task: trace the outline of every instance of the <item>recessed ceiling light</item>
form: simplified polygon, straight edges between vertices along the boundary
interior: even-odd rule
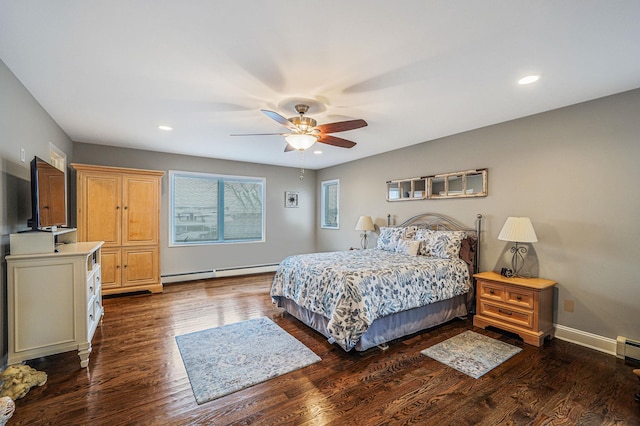
[[[317,155],[324,153],[320,150],[315,150],[313,153]]]
[[[164,125],[160,125],[159,124],[158,129],[165,131],[169,131],[173,130],[173,128],[169,126]]]
[[[518,84],[523,85],[525,85],[533,83],[539,80],[540,76],[541,75],[529,75],[524,77],[522,77],[519,81],[518,79]]]

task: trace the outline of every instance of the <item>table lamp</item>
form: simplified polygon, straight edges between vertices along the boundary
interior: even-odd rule
[[[368,235],[368,231],[372,231],[376,229],[375,228],[371,216],[360,216],[356,225],[355,230],[362,231],[361,238],[361,245],[363,249],[367,249]]]
[[[499,234],[498,239],[504,241],[514,242],[516,244],[510,250],[513,254],[511,263],[514,277],[520,277],[519,273],[524,264],[524,256],[522,256],[528,252],[527,247],[523,246],[518,246],[519,243],[532,243],[538,241],[534,229],[530,220],[528,217],[508,217],[502,229]]]

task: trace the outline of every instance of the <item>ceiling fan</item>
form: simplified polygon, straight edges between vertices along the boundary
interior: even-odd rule
[[[275,135],[285,136],[286,143],[285,152],[294,151],[294,150],[303,151],[307,149],[317,142],[344,148],[352,148],[356,143],[339,137],[333,136],[330,134],[361,128],[367,126],[367,122],[361,119],[350,120],[319,125],[315,119],[305,116],[305,113],[309,110],[309,106],[304,104],[296,104],[295,109],[299,115],[288,119],[273,111],[267,110],[261,110],[266,116],[274,120],[289,129],[288,133],[233,134],[231,136]]]

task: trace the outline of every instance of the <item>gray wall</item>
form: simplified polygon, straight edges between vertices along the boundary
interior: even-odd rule
[[[0,366],[5,364],[7,349],[6,333],[7,329],[6,320],[7,310],[6,301],[7,277],[4,257],[9,251],[9,234],[27,229],[27,221],[31,216],[30,191],[30,172],[29,163],[34,156],[49,160],[50,142],[54,144],[70,158],[72,154],[72,142],[34,98],[30,94],[1,60],[0,62],[0,211],[0,241],[2,257],[0,280],[0,346],[2,350],[2,362]],[[21,162],[20,149],[25,149],[25,163]]]
[[[377,225],[385,225],[387,214],[391,214],[398,223],[416,214],[430,211],[445,214],[473,227],[476,212],[484,214],[483,224],[481,270],[496,270],[508,265],[509,256],[504,253],[513,245],[496,239],[507,216],[529,216],[540,241],[533,244],[530,259],[534,274],[558,281],[555,320],[562,325],[613,339],[618,335],[640,338],[640,280],[635,268],[640,255],[638,214],[640,210],[640,166],[640,89],[620,94],[432,141],[319,171],[317,181],[340,178],[341,230],[318,230],[318,247],[319,251],[340,250],[359,243],[359,232],[353,229],[360,214],[372,215]],[[389,180],[479,168],[489,169],[488,197],[484,198],[385,202],[385,182]],[[564,300],[575,301],[574,313],[563,311]]]
[[[91,164],[159,170],[166,171],[162,181],[161,224],[161,275],[167,275],[218,269],[279,263],[283,258],[291,254],[313,252],[315,248],[315,171],[307,170],[303,182],[299,178],[299,169],[213,159],[103,146],[75,142],[74,147],[74,155],[73,162]],[[168,189],[168,170],[203,172],[222,174],[261,177],[266,177],[266,242],[210,245],[189,247],[168,247],[168,212],[169,208]],[[299,208],[284,208],[284,191],[299,191]]]

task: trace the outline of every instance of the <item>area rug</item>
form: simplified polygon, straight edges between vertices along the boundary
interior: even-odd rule
[[[422,351],[421,354],[428,356],[442,363],[474,378],[478,378],[521,351],[522,349],[486,336],[470,331],[466,331]]]
[[[312,364],[321,360],[317,355],[265,316],[241,322],[187,334],[176,336],[176,341],[186,369],[197,403],[201,404]]]

